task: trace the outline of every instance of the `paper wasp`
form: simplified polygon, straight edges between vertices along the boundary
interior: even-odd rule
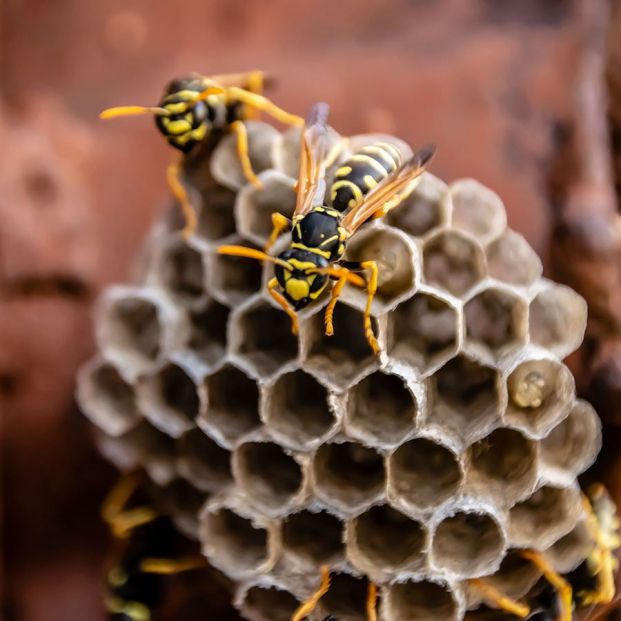
[[[365,223],[371,219],[381,217],[398,205],[413,190],[433,153],[435,147],[427,147],[419,151],[409,160],[387,175],[351,207],[342,212],[324,204],[326,162],[329,160],[327,130],[328,105],[320,103],[313,107],[302,133],[296,205],[292,220],[278,213],[272,214],[273,230],[266,251],[282,232],[291,228],[291,245],[276,258],[263,252],[240,246],[221,246],[217,253],[256,259],[273,263],[275,275],[268,284],[268,292],[290,317],[294,335],[298,330],[297,312],[321,296],[331,280],[335,281],[325,313],[325,335],[333,335],[333,315],[335,306],[344,286],[348,283],[367,290],[367,301],[364,313],[364,330],[368,343],[376,354],[380,350],[372,328],[371,307],[378,285],[378,267],[376,261],[351,262],[343,260],[348,239]],[[369,277],[363,278],[358,272],[367,272]]]
[[[103,119],[134,115],[153,114],[158,129],[166,138],[169,144],[185,154],[189,153],[211,135],[230,131],[236,133],[238,154],[244,175],[254,186],[261,187],[261,182],[253,171],[248,152],[248,138],[244,121],[254,117],[257,112],[265,112],[277,120],[289,125],[303,125],[303,118],[285,112],[262,95],[264,76],[260,70],[246,73],[206,77],[195,73],[173,80],[166,88],[159,104],[153,107],[137,106],[123,106],[106,109],[99,116]],[[185,219],[184,236],[189,237],[196,229],[196,216],[181,180],[181,161],[175,161],[168,166],[167,181],[173,194],[180,203]]]
[[[102,518],[108,525],[112,534],[120,545],[114,564],[107,574],[105,602],[109,621],[153,621],[154,612],[163,599],[162,576],[205,567],[208,562],[200,555],[179,557],[175,555],[179,537],[170,518],[157,512],[148,504],[141,504],[128,508],[130,501],[136,496],[139,480],[138,475],[130,475],[121,479],[104,501],[101,512]]]

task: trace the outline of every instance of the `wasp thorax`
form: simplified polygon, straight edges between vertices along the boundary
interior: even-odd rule
[[[280,254],[278,258],[286,262],[290,269],[288,269],[281,265],[275,265],[275,276],[282,290],[285,297],[293,306],[297,310],[304,308],[314,300],[318,298],[326,287],[329,278],[327,274],[319,273],[317,269],[325,269],[329,267],[328,260],[318,255],[308,251],[296,249],[289,249]]]

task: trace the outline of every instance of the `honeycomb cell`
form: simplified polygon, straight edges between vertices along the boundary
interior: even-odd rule
[[[232,133],[221,138],[211,156],[210,169],[215,180],[221,185],[236,191],[249,184],[243,172],[237,150],[237,136]],[[258,174],[272,166],[271,153],[272,147],[279,134],[277,130],[269,124],[257,121],[245,121],[248,138],[248,151],[253,171]]]
[[[534,493],[530,498],[516,505],[510,510],[509,533],[511,544],[517,547],[532,547],[538,549],[546,549],[570,531],[576,524],[581,512],[577,489],[573,488],[561,488],[549,486],[543,486]]]
[[[230,453],[215,442],[199,429],[195,428],[185,433],[179,440],[177,445],[178,457],[178,468],[180,473],[184,478],[204,492],[217,493],[233,482],[231,471],[230,460]]]
[[[443,200],[447,192],[447,185],[436,177],[429,173],[424,173],[419,184],[415,189],[398,207],[391,210],[386,217],[386,222],[403,230],[416,237],[424,236],[447,223],[448,217],[447,206]]]
[[[364,335],[363,313],[345,304],[337,303],[334,314],[334,333],[331,337],[325,335],[323,312],[314,315],[304,321],[301,330],[303,366],[323,381],[326,385],[342,390],[373,368],[378,366],[377,359]],[[375,331],[378,323],[373,322]]]
[[[422,524],[411,519],[388,505],[379,505],[371,508],[351,521],[347,530],[348,556],[351,564],[375,581],[384,581],[394,576],[399,572],[416,572],[424,569],[426,560],[425,548],[426,544],[426,530]]]
[[[256,383],[233,365],[227,365],[205,378],[206,398],[207,404],[205,410],[198,419],[198,425],[225,447],[230,447],[239,439],[260,427],[258,408],[259,393]]]
[[[340,563],[344,558],[345,554],[343,542],[343,525],[339,519],[324,511],[316,512],[305,510],[288,516],[282,523],[282,539],[283,553],[290,562],[289,564],[311,573],[316,572],[319,566],[325,564],[332,565]]]
[[[499,196],[492,191],[473,179],[464,179],[453,182],[449,187],[453,208],[452,221],[454,226],[461,230],[471,234],[485,243],[499,236],[505,229],[507,224],[505,208]]]
[[[167,362],[156,373],[142,377],[137,386],[137,394],[139,407],[146,417],[158,428],[174,437],[178,437],[185,431],[191,428],[201,409],[201,402],[205,398],[185,369],[173,362]]]
[[[545,555],[546,559],[560,572],[565,573],[574,570],[587,556],[592,551],[594,544],[593,539],[585,522],[580,520],[570,532],[559,539],[559,540],[546,550]]]
[[[574,381],[570,371],[563,364],[552,360],[540,359],[522,362],[512,371],[507,380],[509,399],[505,419],[508,424],[536,437],[541,437],[546,434],[568,414],[574,398]]]
[[[209,290],[213,297],[227,306],[236,307],[262,288],[262,267],[259,261],[238,257],[218,254],[214,251],[208,256],[209,282]],[[255,247],[237,238],[230,242],[248,247]]]
[[[455,574],[462,578],[470,578],[491,573],[497,569],[504,555],[505,549],[505,539],[498,523],[492,515],[481,510],[474,510],[470,511],[462,510],[442,520],[435,529],[431,545],[431,556],[432,562],[437,568],[445,570]]]
[[[533,284],[541,276],[543,269],[539,257],[522,236],[508,228],[501,236],[487,247],[486,253],[489,275],[507,284],[526,286]]]
[[[93,360],[81,370],[78,383],[78,397],[82,411],[87,417],[107,434],[115,436],[122,435],[137,425],[140,420],[141,416],[136,404],[135,394],[133,386],[125,381],[114,366],[100,360]]]
[[[233,455],[233,470],[236,482],[241,493],[254,505],[270,515],[281,515],[291,509],[291,505],[303,492],[304,477],[300,466],[291,456],[287,455],[279,445],[271,442],[247,442],[238,446]]]
[[[373,310],[377,313],[385,312],[401,300],[409,296],[416,285],[418,259],[416,247],[401,233],[395,229],[383,227],[379,224],[373,224],[366,227],[352,237],[348,244],[345,257],[347,261],[360,262],[372,260],[377,263],[378,271],[378,284],[377,291],[373,304]],[[346,293],[346,297],[356,302],[360,308],[365,308],[367,296],[366,291],[358,288],[350,287]]]
[[[197,234],[202,237],[211,242],[221,240],[234,234],[236,230],[234,214],[234,207],[236,194],[229,189],[222,186],[215,185],[211,185],[202,192],[200,205],[197,216]]]
[[[464,307],[465,326],[467,343],[487,357],[497,358],[510,350],[524,344],[527,330],[526,305],[521,299],[508,291],[498,288],[489,288],[477,294],[468,301]]]
[[[399,443],[414,431],[417,411],[415,398],[403,379],[397,376],[377,371],[358,383],[350,392],[345,420],[345,430],[348,435],[369,445],[393,445]]]
[[[281,376],[274,382],[264,388],[261,408],[263,419],[273,438],[291,448],[305,450],[313,448],[336,428],[336,420],[330,404],[327,389],[312,376],[299,370]]]
[[[350,442],[325,444],[319,448],[314,457],[313,464],[313,480],[317,496],[331,505],[345,512],[353,512],[362,509],[382,497],[385,477],[383,459],[376,451],[358,444]]]
[[[543,466],[554,471],[553,475],[548,472],[546,478],[554,478],[567,483],[576,476],[586,470],[593,462],[601,446],[601,427],[599,419],[593,408],[587,403],[583,401],[577,401],[573,406],[568,417],[556,426],[540,443],[540,456]]]
[[[291,321],[284,312],[277,310],[269,304],[262,300],[253,302],[234,315],[232,321],[230,343],[232,351],[249,370],[261,378],[268,378],[296,359],[298,354],[298,340],[291,332]]]
[[[387,621],[455,621],[460,618],[454,595],[446,586],[426,580],[414,581],[410,580],[405,582],[395,584],[389,587],[383,609],[384,614]]]
[[[429,509],[442,503],[456,494],[461,484],[463,473],[455,455],[446,448],[429,439],[416,438],[399,447],[388,459],[389,495],[392,502],[417,511]]]
[[[225,354],[226,348],[226,336],[228,320],[230,311],[226,306],[214,301],[210,301],[201,307],[188,313],[190,328],[186,346],[200,362],[212,367],[221,361]]]
[[[180,479],[175,479],[164,487],[153,490],[152,494],[159,510],[172,517],[177,529],[192,540],[198,540],[199,523],[198,516],[201,508],[207,499],[207,494],[198,490],[187,481]]]
[[[463,355],[459,355],[451,360],[435,373],[432,382],[432,409],[430,419],[436,424],[459,435],[466,442],[471,442],[482,437],[496,425],[500,418],[501,401],[500,380],[495,370],[479,363]]]
[[[475,242],[455,231],[440,232],[429,239],[424,245],[423,254],[424,275],[426,282],[439,286],[456,296],[462,296],[485,276],[485,270],[484,257],[481,249]]]
[[[300,603],[293,595],[286,590],[275,586],[267,586],[262,583],[249,587],[245,591],[239,604],[239,609],[244,617],[253,621],[289,621]]]
[[[326,594],[320,599],[320,609],[323,613],[333,615],[337,619],[341,619],[351,621],[366,621],[367,618],[365,606],[368,588],[368,580],[345,573],[332,573],[330,588]]]
[[[549,285],[534,298],[530,305],[530,336],[532,342],[549,350],[561,358],[565,357],[577,349],[583,339],[586,326],[587,308],[585,300],[578,294],[568,287],[560,285]]]
[[[259,189],[249,185],[239,192],[236,204],[236,216],[239,233],[262,248],[269,238],[272,228],[271,214],[277,212],[289,218],[293,215],[296,201],[296,194],[293,188],[294,179],[284,175],[274,170],[269,170],[259,176],[263,187]]]
[[[537,480],[537,452],[536,443],[526,438],[518,431],[503,428],[497,429],[488,436],[471,446],[468,453],[470,467],[468,475],[468,483],[480,494],[492,496],[499,506],[510,504],[523,498],[533,491]]]

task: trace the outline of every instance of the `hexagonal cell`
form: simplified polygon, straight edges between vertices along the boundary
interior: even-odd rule
[[[483,253],[480,247],[472,240],[454,231],[439,232],[425,243],[423,254],[424,275],[426,282],[439,286],[456,296],[461,296],[485,276],[485,266]]]
[[[157,258],[154,275],[158,283],[181,304],[190,304],[201,298],[205,293],[205,268],[202,255],[196,248],[192,247],[185,241],[178,239],[174,239],[163,245]]]
[[[594,461],[601,446],[601,426],[599,418],[593,408],[587,403],[583,401],[577,401],[573,406],[569,416],[552,430],[540,443],[540,458],[545,467],[560,471],[568,478],[573,478],[587,469]]]
[[[593,539],[585,522],[581,520],[569,533],[562,537],[548,549],[545,552],[546,559],[553,565],[556,570],[562,573],[566,573],[574,570],[585,560],[594,547]]]
[[[213,493],[220,491],[234,481],[231,473],[230,452],[220,446],[199,429],[195,428],[184,434],[178,441],[178,467],[181,474],[190,482],[203,491]]]
[[[204,190],[201,197],[202,199],[197,215],[198,219],[197,228],[198,235],[205,238],[210,241],[216,241],[227,237],[235,233],[236,229],[234,214],[234,206],[236,197],[236,193],[222,186],[212,185]]]
[[[299,605],[299,601],[289,592],[274,586],[265,586],[261,583],[251,587],[245,591],[243,598],[239,605],[239,609],[244,617],[252,621],[290,621],[293,614]]]
[[[189,538],[194,540],[198,539],[199,523],[199,513],[207,498],[207,494],[198,490],[187,481],[180,479],[175,479],[163,488],[153,489],[152,493],[159,510],[172,517],[178,530]]]
[[[242,189],[238,195],[236,205],[236,215],[239,233],[244,237],[251,240],[259,246],[263,246],[267,241],[272,230],[271,215],[277,212],[289,218],[293,215],[296,201],[296,193],[293,188],[293,179],[274,170],[269,170],[259,176],[263,187],[259,189],[249,185]]]
[[[262,286],[262,267],[261,262],[245,258],[218,254],[214,251],[208,256],[209,274],[209,290],[214,298],[227,305],[233,307],[238,305],[260,290]],[[232,239],[231,243],[253,248],[251,244],[238,239]]]
[[[355,443],[346,442],[339,444],[326,444],[320,447],[314,457],[313,464],[314,485],[317,495],[332,505],[345,511],[356,511],[380,498],[383,492],[385,477],[383,459],[381,455],[371,449]]]
[[[281,376],[272,384],[264,388],[262,403],[262,417],[271,434],[280,442],[294,449],[307,450],[317,445],[335,425],[336,421],[328,400],[328,391],[314,377],[300,370],[298,370]]]
[[[576,488],[560,488],[548,486],[543,486],[525,501],[518,504],[510,510],[509,533],[511,544],[517,547],[541,549],[546,549],[572,530],[581,514],[581,507],[579,494]]]
[[[530,246],[523,236],[507,228],[501,236],[487,247],[486,252],[489,275],[505,283],[527,286],[533,284],[541,275],[543,270],[541,261],[535,252]]]
[[[433,294],[420,292],[398,306],[392,315],[393,326],[389,350],[391,357],[396,358],[416,367],[422,373],[426,373],[456,353],[459,339],[459,319],[456,309],[448,302]]]
[[[505,549],[505,539],[499,524],[492,515],[481,511],[472,511],[460,510],[440,522],[434,531],[431,547],[432,562],[438,567],[456,574],[463,578],[470,578],[491,573],[497,569],[504,555]]]
[[[414,236],[420,237],[425,235],[447,222],[448,216],[443,200],[447,190],[447,185],[441,180],[429,173],[424,173],[419,184],[411,194],[396,208],[390,211],[386,217],[386,222],[397,227]]]
[[[227,507],[222,507],[205,511],[202,516],[201,537],[203,544],[203,552],[211,563],[222,570],[230,577],[237,578],[248,577],[267,570],[273,563],[272,552],[269,545],[268,532],[265,528],[256,524]]]
[[[527,331],[526,306],[523,301],[508,291],[497,288],[489,288],[477,294],[465,304],[464,311],[466,334],[467,341],[485,353],[496,357],[524,343]]]
[[[470,469],[468,475],[468,482],[480,493],[494,496],[497,505],[501,506],[514,503],[532,492],[537,481],[537,452],[536,443],[526,438],[516,430],[498,428],[488,436],[470,447],[469,452]]]
[[[464,179],[453,182],[449,187],[453,208],[452,221],[454,226],[473,235],[485,242],[489,241],[502,233],[507,226],[505,208],[499,196],[478,182],[472,179]]]
[[[172,362],[168,362],[152,375],[142,377],[137,386],[138,403],[145,416],[156,426],[173,437],[177,437],[192,427],[201,407],[201,397],[200,392],[192,379],[182,367]]]
[[[248,442],[238,446],[233,455],[233,470],[236,482],[244,495],[251,503],[271,515],[286,513],[295,497],[301,494],[303,485],[303,474],[300,466],[293,458],[286,454],[279,445],[269,442]]]
[[[578,294],[568,287],[560,285],[553,285],[537,294],[530,305],[530,334],[532,342],[550,350],[561,358],[566,356],[577,349],[582,342],[586,326],[587,312],[587,306],[585,300]]]
[[[86,416],[106,433],[115,436],[124,434],[139,423],[141,416],[137,406],[133,387],[122,378],[118,371],[113,365],[100,361],[94,360],[81,370],[78,382],[78,397],[81,408]]]
[[[247,377],[243,372],[231,365],[227,365],[205,378],[206,398],[207,406],[199,418],[198,425],[223,445],[229,447],[245,435],[258,428],[260,424],[258,409],[258,389],[255,381]]]
[[[459,618],[457,606],[453,592],[447,587],[431,581],[422,580],[420,581],[409,581],[395,584],[389,587],[383,609],[384,614],[387,621],[453,621]]]
[[[341,562],[345,555],[343,540],[343,525],[338,518],[324,511],[314,512],[305,510],[288,516],[282,523],[282,539],[283,553],[291,562],[307,571],[316,571],[319,566],[325,564],[335,564]]]
[[[406,571],[419,571],[424,568],[426,560],[425,550],[427,533],[423,525],[387,505],[373,507],[353,520],[348,527],[348,545],[349,557],[352,564],[375,580],[381,577],[388,578],[397,572]]]
[[[388,463],[389,489],[391,501],[405,504],[416,509],[427,509],[437,506],[457,493],[462,481],[463,473],[455,455],[446,448],[429,439],[421,438],[416,438],[399,447],[390,457]]]
[[[237,150],[237,136],[232,133],[222,137],[218,142],[211,156],[210,169],[215,180],[220,184],[233,190],[237,190],[249,184],[243,172]],[[272,166],[271,155],[272,146],[280,133],[272,126],[263,122],[250,120],[245,122],[248,138],[248,151],[253,171],[258,174]]]
[[[298,341],[296,336],[291,333],[291,322],[285,313],[261,300],[246,307],[236,316],[232,325],[230,338],[232,351],[237,355],[242,356],[251,369],[260,377],[268,377],[272,375],[285,365],[295,360],[298,354]]]
[[[370,260],[376,261],[378,269],[378,284],[376,296],[373,303],[373,310],[378,313],[384,312],[390,308],[397,302],[408,295],[416,283],[416,271],[418,260],[416,248],[401,234],[396,230],[382,227],[378,224],[373,224],[366,227],[352,237],[348,244],[345,257],[348,261],[359,262]],[[366,291],[351,286],[346,293],[348,298],[357,300],[360,305],[366,304]]]
[[[343,303],[337,303],[334,314],[334,334],[326,337],[323,312],[315,314],[303,322],[301,333],[304,355],[304,366],[310,370],[329,386],[342,389],[373,367],[377,365],[377,359],[364,335],[363,313]],[[377,323],[373,322],[374,330],[377,336]]]
[[[494,369],[480,364],[463,355],[459,355],[451,360],[435,373],[432,379],[432,409],[430,419],[445,428],[454,431],[465,441],[469,442],[481,437],[493,428],[500,418],[501,400],[498,376]]]
[[[226,346],[226,332],[230,310],[227,307],[214,301],[210,301],[201,308],[189,312],[190,331],[186,345],[200,360],[211,366],[220,361],[225,354]]]
[[[349,394],[347,412],[345,418],[345,429],[347,434],[368,444],[392,445],[400,442],[414,430],[417,412],[416,402],[412,393],[408,388],[403,379],[397,376],[378,371],[368,376],[354,387]]]
[[[542,359],[527,361],[520,364],[512,371],[507,380],[509,401],[505,417],[507,423],[537,437],[541,437],[546,434],[567,415],[574,398],[574,381],[571,372],[561,363],[551,360]]]
[[[366,608],[366,601],[368,589],[368,580],[344,573],[332,573],[331,578],[330,588],[320,601],[320,610],[324,613],[332,615],[337,619],[345,621],[367,621]]]

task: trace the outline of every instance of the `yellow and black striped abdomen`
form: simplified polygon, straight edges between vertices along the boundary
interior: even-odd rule
[[[365,146],[348,158],[336,172],[330,193],[333,208],[341,213],[358,205],[367,193],[401,164],[402,156],[396,147],[388,143],[383,142]]]

